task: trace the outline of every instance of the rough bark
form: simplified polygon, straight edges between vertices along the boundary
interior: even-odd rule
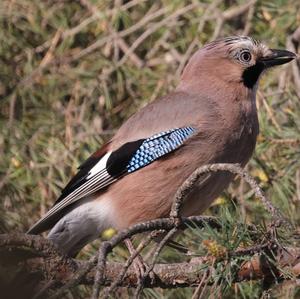
[[[31,298],[44,287],[49,287],[50,292],[54,291],[65,284],[76,276],[78,271],[86,267],[89,262],[71,259],[59,253],[48,240],[38,236],[31,236],[23,234],[5,234],[0,236],[1,294],[6,298]],[[250,257],[249,261],[241,263],[239,270],[236,271],[235,282],[262,279],[280,280],[284,279],[281,273],[278,269],[287,269],[296,277],[300,275],[300,248],[280,248],[270,244],[262,246],[258,249],[249,248],[239,252],[235,252],[231,257],[227,256],[224,260],[225,261],[236,256],[248,253]],[[152,288],[157,287],[165,288],[188,287],[196,286],[201,283],[203,276],[208,274],[207,271],[199,270],[205,265],[211,266],[216,261],[215,257],[210,256],[194,259],[190,262],[167,264],[155,264],[153,271],[156,275],[151,278],[147,278],[144,283],[144,287]],[[109,286],[119,274],[125,266],[121,263],[107,262],[102,282],[103,286]],[[120,286],[125,287],[137,287],[138,283],[138,278],[134,270],[131,266],[126,273],[124,279],[120,282]],[[95,262],[90,271],[79,280],[77,284],[89,285],[93,285],[96,269],[96,264]],[[274,254],[273,262],[269,262],[267,256],[271,250]],[[275,270],[274,265],[278,265]]]

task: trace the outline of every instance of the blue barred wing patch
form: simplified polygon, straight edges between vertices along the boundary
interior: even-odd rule
[[[182,145],[189,138],[196,132],[195,128],[191,127],[184,127],[182,128],[177,128],[156,134],[145,140],[144,140],[142,144],[132,157],[127,166],[127,172],[130,173],[135,171],[151,163],[155,160],[173,151]]]

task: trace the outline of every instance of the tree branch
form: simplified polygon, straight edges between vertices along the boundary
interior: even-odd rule
[[[85,268],[89,262],[74,260],[63,255],[53,247],[49,241],[38,236],[19,234],[4,234],[0,236],[0,264],[6,268],[8,265],[13,266],[11,261],[16,253],[18,257],[18,261],[14,260],[18,267],[24,267],[28,275],[31,277],[39,273],[39,279],[43,282],[38,287],[44,286],[51,282],[55,289],[63,285],[69,280],[74,277],[79,269]],[[290,273],[296,276],[300,276],[300,248],[283,248],[275,246],[271,244],[266,244],[255,250],[251,248],[244,249],[231,254],[233,256],[238,256],[247,254],[250,258],[249,261],[240,262],[240,267],[236,274],[233,282],[262,279],[272,276],[274,272],[274,264],[278,265],[276,269],[289,269]],[[215,262],[216,258],[211,256],[194,259],[190,262],[167,264],[154,264],[153,269],[155,276],[151,278],[147,277],[143,280],[144,287],[148,287],[152,288],[157,287],[166,288],[189,287],[198,285],[201,281],[204,275],[207,275],[207,270],[200,270],[205,265],[211,265]],[[122,270],[125,264],[120,263],[108,262],[102,277],[102,286],[110,286]],[[133,288],[138,287],[138,279],[136,271],[131,266],[120,282],[119,280],[119,286]],[[94,264],[88,272],[81,279],[78,283],[85,285],[93,285],[97,266]],[[268,262],[266,252],[271,250],[274,254],[274,263]],[[277,280],[284,279],[283,275],[279,273]],[[20,258],[20,252],[24,253],[22,261]],[[231,258],[229,254],[225,261]]]

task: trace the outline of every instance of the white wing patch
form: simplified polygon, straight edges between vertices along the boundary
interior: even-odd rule
[[[49,218],[71,204],[84,197],[86,197],[107,186],[117,180],[109,174],[106,169],[106,164],[111,152],[109,152],[103,156],[99,162],[91,169],[84,183],[69,194],[62,200],[52,207],[29,231],[33,230]]]
[[[106,169],[106,164],[108,159],[111,154],[111,152],[108,152],[108,153],[104,155],[98,163],[90,170],[88,175],[86,179],[90,179],[92,177],[96,174]]]

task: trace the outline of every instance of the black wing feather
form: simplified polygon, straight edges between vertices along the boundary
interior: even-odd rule
[[[39,233],[50,228],[67,212],[81,199],[85,198],[106,187],[122,176],[138,170],[146,166],[156,160],[172,152],[184,144],[184,142],[194,134],[195,129],[191,127],[183,127],[174,129],[156,134],[146,139],[141,139],[131,142],[126,143],[118,149],[112,152],[107,152],[107,146],[105,146],[99,151],[95,153],[80,166],[78,173],[74,176],[63,190],[61,195],[57,200],[54,205],[43,218],[38,221],[28,232],[34,234]]]

